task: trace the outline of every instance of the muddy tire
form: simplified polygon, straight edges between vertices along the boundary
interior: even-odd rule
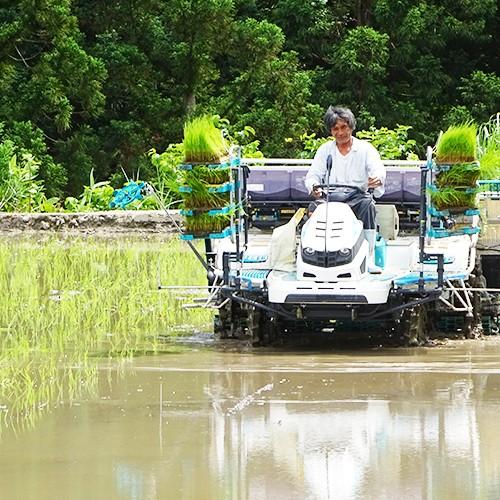
[[[421,305],[404,310],[399,322],[398,329],[399,336],[403,345],[410,347],[414,347],[424,345],[428,340],[429,322],[427,306]]]
[[[264,316],[261,325],[261,331],[262,339],[261,341],[263,345],[270,345],[275,343],[281,340],[282,336],[282,330],[278,321],[275,317]]]
[[[282,330],[278,321],[275,317],[270,317],[264,312],[256,308],[252,308],[248,310],[247,323],[247,336],[254,347],[255,346],[264,346],[273,344],[281,339]]]
[[[218,314],[214,318],[214,334],[216,339],[231,339],[240,338],[244,328],[243,319],[244,313],[238,303],[230,302],[228,304],[218,310]]]
[[[260,345],[261,341],[261,327],[262,315],[260,310],[254,307],[248,310],[247,319],[247,334],[248,338],[253,346]]]

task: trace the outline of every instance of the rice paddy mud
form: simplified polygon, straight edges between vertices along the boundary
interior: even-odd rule
[[[182,308],[188,293],[158,291],[158,284],[203,285],[204,271],[180,242],[159,236],[107,238],[68,235],[44,237],[4,236],[0,242],[0,285],[3,292],[0,304],[0,498],[29,500],[70,499],[345,499],[372,498],[451,499],[498,498],[500,494],[500,450],[498,446],[500,399],[500,337],[473,340],[458,340],[431,347],[410,349],[382,347],[377,339],[333,343],[329,340],[291,342],[276,348],[254,349],[235,342],[216,343],[211,336],[211,314],[204,310]]]

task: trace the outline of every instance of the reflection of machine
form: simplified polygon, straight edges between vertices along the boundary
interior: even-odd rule
[[[292,235],[290,246],[292,261],[283,266],[272,255],[275,244],[270,229],[281,225],[291,218],[297,208],[310,203],[303,181],[307,168],[306,160],[246,160],[233,162],[236,214],[228,231],[206,241],[208,275],[211,289],[209,304],[219,310],[215,320],[215,331],[221,338],[240,337],[250,338],[254,344],[268,343],[283,335],[297,330],[303,332],[318,330],[334,332],[343,329],[383,329],[413,345],[422,343],[430,333],[432,320],[439,318],[441,322],[453,317],[452,326],[470,336],[481,321],[481,302],[486,296],[488,325],[494,325],[498,317],[498,302],[487,292],[479,271],[476,247],[479,234],[479,217],[477,211],[468,215],[467,226],[456,230],[442,213],[437,213],[429,203],[427,192],[428,180],[432,179],[433,162],[429,151],[427,163],[396,162],[388,167],[386,194],[378,203],[377,218],[381,233],[385,238],[382,274],[369,274],[367,270],[368,245],[362,237],[360,224],[348,206],[337,202],[326,203],[316,210],[307,222],[299,224],[300,236]]]

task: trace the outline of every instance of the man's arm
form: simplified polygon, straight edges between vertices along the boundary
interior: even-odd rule
[[[368,180],[368,188],[374,188],[374,197],[377,198],[381,197],[385,191],[385,185],[386,173],[385,168],[378,152],[370,143],[369,145],[369,149],[367,153],[367,170],[369,179]]]
[[[328,154],[328,143],[321,145],[317,151],[313,160],[312,164],[307,173],[305,179],[305,185],[307,190],[309,194],[313,194],[313,187],[320,184],[324,183],[324,179],[326,174],[326,162]]]

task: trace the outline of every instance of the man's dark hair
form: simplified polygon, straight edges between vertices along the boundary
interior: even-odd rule
[[[356,120],[353,113],[349,108],[337,107],[329,106],[325,114],[324,120],[326,129],[331,134],[331,130],[336,124],[339,119],[345,121],[353,131],[356,126]]]

